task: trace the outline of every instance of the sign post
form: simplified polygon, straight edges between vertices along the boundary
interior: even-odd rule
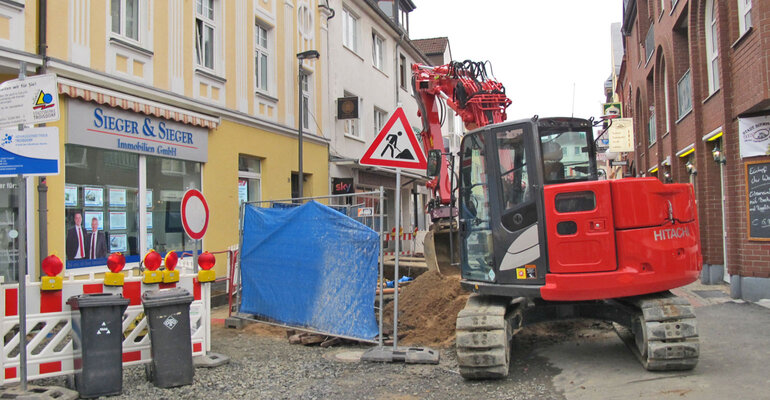
[[[378,347],[371,349],[362,355],[362,360],[369,361],[383,362],[404,361],[408,363],[438,363],[438,353],[426,348],[416,348],[398,349],[398,312],[399,290],[399,264],[401,237],[400,233],[401,223],[401,168],[424,170],[427,168],[427,161],[416,136],[411,127],[402,108],[398,107],[368,148],[359,162],[362,165],[366,165],[395,168],[396,177],[395,210],[395,232],[394,299],[393,334],[393,344],[392,349],[384,349],[381,337]],[[382,222],[379,228],[382,232]]]
[[[199,241],[204,236],[207,229],[209,218],[209,209],[206,201],[202,193],[195,189],[189,189],[184,195],[181,204],[181,213],[182,223],[186,233],[194,241],[193,258],[193,271],[197,273],[198,269],[197,261]]]
[[[26,175],[54,175],[59,173],[59,140],[57,128],[33,128],[25,130],[25,124],[35,124],[59,120],[58,94],[55,74],[26,77],[26,62],[20,62],[18,79],[6,81],[0,84],[0,127],[17,127],[17,129],[0,129],[0,176],[9,177],[17,177],[18,203],[18,230],[11,230],[8,234],[12,241],[17,240],[19,333],[19,347],[20,365],[19,370],[21,392],[27,391],[27,354],[26,293],[27,276],[26,247]]]

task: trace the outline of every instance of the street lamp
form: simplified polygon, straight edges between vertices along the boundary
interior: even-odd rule
[[[303,171],[303,122],[302,118],[303,114],[303,98],[302,94],[303,60],[308,59],[317,59],[320,55],[318,51],[314,50],[309,50],[298,53],[297,56],[298,61],[298,195],[300,199],[304,196],[303,187],[304,176]]]

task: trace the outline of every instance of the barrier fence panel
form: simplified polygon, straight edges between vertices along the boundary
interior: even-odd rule
[[[191,332],[193,356],[205,355],[210,345],[210,333],[206,322],[211,319],[205,302],[210,295],[209,285],[197,283],[197,274],[181,270],[180,282],[167,284],[143,284],[141,276],[126,276],[124,286],[120,287],[103,286],[103,279],[94,278],[93,273],[82,279],[75,279],[73,275],[64,279],[62,291],[40,291],[40,282],[27,282],[26,310],[27,314],[26,320],[28,380],[72,374],[79,368],[80,352],[74,352],[71,319],[71,309],[66,303],[71,296],[89,293],[111,293],[120,294],[131,300],[123,316],[123,366],[147,363],[151,361],[150,340],[147,323],[140,297],[146,291],[177,287],[184,288],[194,295],[194,300],[190,306]],[[0,355],[0,385],[19,382],[20,351],[19,346],[18,283],[0,284],[0,307],[3,311],[0,330],[3,340]]]
[[[372,342],[381,335],[382,327],[370,329],[376,323],[374,314],[382,305],[373,307],[378,283],[382,281],[382,240],[386,234],[372,229],[382,226],[382,211],[378,208],[384,196],[381,191],[304,198],[243,203],[241,211],[241,238],[236,265],[233,265],[231,293],[238,294],[232,305],[238,317],[305,331]],[[291,209],[302,206],[305,200],[332,204],[327,207],[305,203],[304,209],[288,210],[265,210],[270,209]]]

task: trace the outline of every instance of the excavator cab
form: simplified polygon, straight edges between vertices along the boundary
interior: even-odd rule
[[[589,120],[574,118],[545,118],[524,120],[492,125],[473,131],[463,138],[460,151],[459,202],[460,235],[462,243],[461,266],[464,283],[476,292],[493,295],[539,297],[539,288],[545,284],[545,275],[548,270],[548,254],[543,191],[545,185],[594,180],[598,179],[593,142],[592,125]]]

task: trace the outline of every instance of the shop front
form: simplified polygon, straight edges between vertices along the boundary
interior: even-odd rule
[[[193,243],[184,232],[181,220],[180,205],[184,192],[190,189],[202,190],[202,169],[208,158],[208,129],[203,127],[98,103],[69,98],[66,104],[66,118],[59,122],[66,128],[63,142],[64,174],[51,182],[50,219],[54,222],[61,207],[64,237],[57,241],[57,235],[51,238],[52,245],[59,244],[64,251],[67,270],[89,271],[91,267],[106,266],[106,257],[113,252],[122,252],[129,263],[138,263],[143,255],[151,248],[163,254],[170,251],[193,251]],[[57,203],[57,188],[61,188],[61,203]],[[49,234],[57,231],[49,228]]]

